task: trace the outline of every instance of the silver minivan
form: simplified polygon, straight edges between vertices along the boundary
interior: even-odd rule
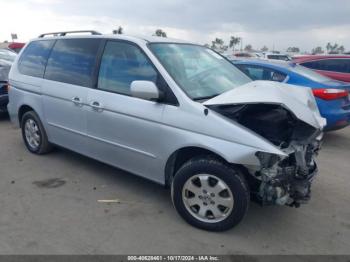
[[[12,122],[21,128],[25,145],[30,152],[41,155],[50,152],[54,146],[63,147],[170,187],[172,200],[177,211],[188,223],[203,229],[215,231],[227,230],[240,222],[246,213],[251,198],[263,205],[287,205],[296,207],[309,200],[312,181],[318,170],[314,158],[319,148],[325,121],[320,115],[310,90],[280,83],[265,81],[252,81],[221,55],[206,47],[182,41],[156,37],[135,37],[120,35],[109,36],[90,31],[91,35],[66,32],[42,35],[28,43],[14,63],[9,76],[9,101],[8,109]]]

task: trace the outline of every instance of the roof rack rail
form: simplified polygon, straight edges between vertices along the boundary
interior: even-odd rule
[[[79,31],[71,31],[57,32],[47,33],[39,35],[39,38],[42,38],[49,35],[58,36],[66,36],[66,34],[83,33],[91,33],[91,35],[102,35],[101,33],[93,30],[81,30]]]

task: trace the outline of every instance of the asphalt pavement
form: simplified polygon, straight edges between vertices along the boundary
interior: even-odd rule
[[[261,207],[253,202],[246,217],[240,225],[230,231],[219,233],[207,232],[191,227],[182,220],[173,208],[168,190],[159,185],[67,150],[57,148],[53,153],[43,156],[37,156],[30,153],[24,147],[19,130],[13,128],[7,117],[0,117],[0,254],[204,254],[350,254],[350,128],[326,134],[323,148],[318,158],[320,172],[313,185],[313,194],[311,202],[298,208],[282,207]],[[102,203],[98,200],[116,200],[116,203]]]

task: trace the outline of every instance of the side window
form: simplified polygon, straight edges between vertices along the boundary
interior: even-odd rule
[[[271,77],[270,79],[271,81],[282,82],[286,79],[287,75],[281,72],[275,70],[271,70]]]
[[[311,62],[306,62],[299,64],[305,67],[317,70],[321,69],[320,68],[320,66],[319,61],[309,61]]]
[[[156,83],[157,81],[158,74],[148,59],[139,48],[131,44],[122,42],[108,41],[105,48],[101,61],[98,82],[98,89],[119,93],[123,94],[130,95],[130,83],[137,80],[143,80],[152,81]]]
[[[262,67],[258,66],[240,65],[239,66],[242,72],[243,72],[247,75],[253,80],[265,80],[272,81],[283,82],[287,76],[287,75],[281,72],[267,68]]]
[[[62,40],[58,40],[54,46],[48,61],[45,73],[45,78],[51,80],[77,85],[88,87],[92,86],[92,78],[97,54],[100,42],[100,39],[66,39]]]
[[[350,73],[350,60],[348,59],[329,59],[325,60],[319,61],[320,62],[322,66],[320,67],[322,68],[321,70],[331,71],[345,73]]]
[[[264,69],[260,67],[248,67],[250,66],[246,67],[246,68],[248,75],[249,76],[254,80],[262,80],[264,75]]]
[[[26,48],[21,56],[18,68],[20,72],[25,75],[42,78],[44,74],[45,68],[49,54],[54,43],[54,40],[44,40],[40,41],[35,41],[30,43]]]
[[[350,73],[350,59],[323,59],[325,60],[314,61],[302,63],[300,64],[302,65],[309,68],[319,70],[329,71],[345,73]]]

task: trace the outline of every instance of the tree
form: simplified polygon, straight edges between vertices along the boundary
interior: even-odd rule
[[[327,52],[327,53],[331,54],[335,54],[344,53],[345,51],[345,49],[343,45],[338,45],[337,43],[331,44],[329,41],[326,46]]]
[[[154,35],[160,37],[167,37],[167,36],[166,32],[161,29],[158,29],[156,30]]]
[[[262,53],[263,52],[267,52],[269,50],[268,47],[264,46],[261,48]]]
[[[123,29],[120,25],[118,28],[118,29],[112,31],[113,34],[123,34]]]
[[[211,48],[214,49],[215,49],[219,46],[223,45],[224,41],[223,40],[219,38],[215,38],[215,39],[216,40],[212,41],[212,45]]]
[[[216,38],[212,43],[211,48],[221,53],[227,50],[228,48],[228,46],[226,45],[224,45],[224,41],[222,39],[218,38]]]
[[[253,50],[253,48],[251,44],[249,44],[245,46],[244,50],[248,52],[254,51]]]
[[[239,44],[241,42],[241,38],[239,37],[237,37],[231,36],[229,44],[229,47],[233,49],[233,51],[235,50],[235,46]]]
[[[312,54],[316,55],[317,54],[323,54],[324,52],[322,48],[323,47],[318,46],[312,49]]]
[[[332,44],[329,42],[326,47],[328,53],[333,53],[337,51],[338,45],[337,43]]]
[[[288,47],[287,50],[287,52],[298,53],[300,52],[300,49],[297,47]]]

